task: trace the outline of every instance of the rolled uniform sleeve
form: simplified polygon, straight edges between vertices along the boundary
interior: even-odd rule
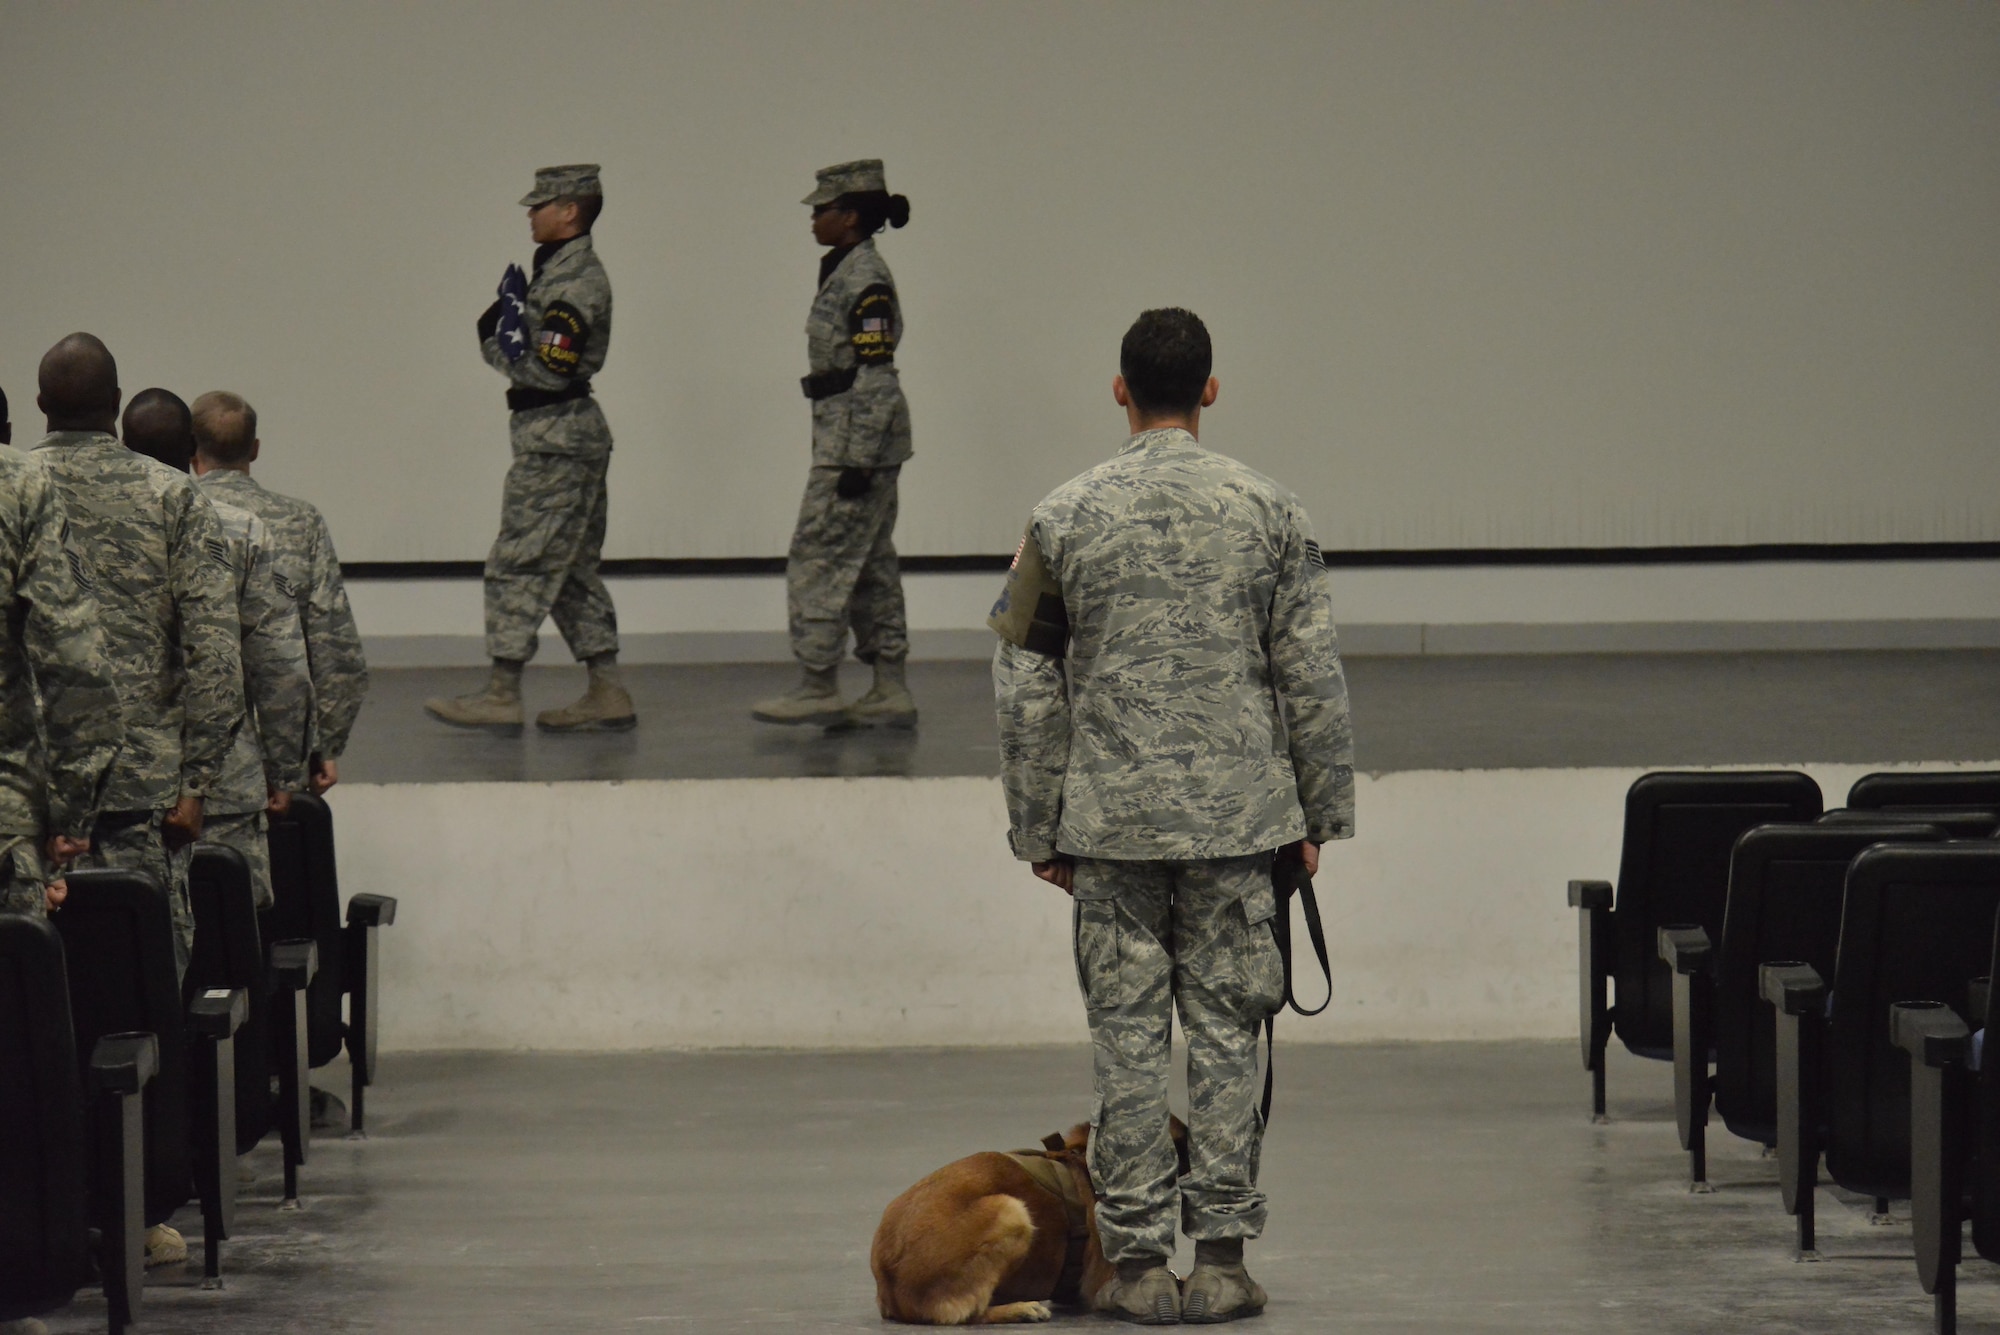
[[[1323,558],[1303,511],[1294,504],[1287,526],[1280,568],[1272,602],[1269,651],[1275,692],[1282,712],[1308,840],[1317,843],[1353,837],[1355,814],[1352,731],[1347,693]]]
[[[48,771],[48,833],[77,838],[86,837],[97,813],[106,777],[122,739],[122,716],[94,597],[78,582],[62,537],[66,529],[59,499],[42,474],[36,472],[29,483],[23,556],[15,587],[23,609],[21,619],[24,650],[43,703]]]
[[[301,609],[317,717],[314,750],[324,758],[335,759],[343,754],[370,682],[363,646],[345,589],[331,534],[322,517],[315,514],[310,566],[312,584]]]
[[[190,488],[171,524],[168,558],[169,583],[178,625],[185,680],[180,794],[204,798],[216,785],[245,716],[239,612],[228,569],[221,556],[226,549],[220,526],[207,500]]]
[[[306,763],[313,729],[314,703],[307,654],[296,603],[282,594],[276,581],[263,523],[255,522],[240,608],[241,650],[246,686],[257,715],[258,736],[266,788],[272,791],[301,791],[307,783]]]

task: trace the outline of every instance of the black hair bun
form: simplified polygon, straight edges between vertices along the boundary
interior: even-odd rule
[[[900,229],[907,225],[910,217],[910,203],[906,196],[900,194],[890,195],[887,202],[886,219],[893,228]]]

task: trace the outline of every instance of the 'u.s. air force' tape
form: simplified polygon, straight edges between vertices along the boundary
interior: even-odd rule
[[[1002,639],[1018,647],[1050,657],[1060,657],[1065,653],[1069,630],[1068,616],[1060,587],[1049,573],[1043,555],[1032,534],[1025,534],[1017,551],[1002,592],[994,605],[987,623]]]

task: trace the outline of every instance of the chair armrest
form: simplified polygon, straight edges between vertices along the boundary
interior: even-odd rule
[[[1705,929],[1698,926],[1670,926],[1659,928],[1657,946],[1659,957],[1670,965],[1676,974],[1693,975],[1706,971],[1713,957],[1712,943]]]
[[[197,995],[190,1006],[188,1016],[191,1030],[196,1036],[220,1040],[233,1036],[247,1019],[248,1005],[247,991],[241,988],[231,989],[208,989]]]
[[[1570,907],[1591,910],[1609,910],[1613,903],[1613,888],[1610,882],[1599,880],[1570,880],[1567,889],[1567,902]]]
[[[1895,1003],[1890,1007],[1890,1034],[1893,1043],[1907,1052],[1915,1062],[1933,1068],[1965,1062],[1969,1045],[1970,1030],[1963,1020],[1947,1006],[1939,1002],[1915,1001]]]
[[[372,894],[355,894],[348,902],[345,921],[347,925],[376,927],[392,925],[395,921],[398,902],[394,897]]]
[[[317,943],[309,938],[276,942],[269,953],[272,987],[304,990],[316,975],[318,966]]]
[[[1809,965],[1800,963],[1768,963],[1759,967],[1760,994],[1785,1015],[1824,1014],[1826,987],[1818,972]]]
[[[157,1074],[159,1063],[157,1037],[150,1033],[122,1033],[102,1036],[94,1046],[90,1061],[91,1087],[101,1092],[130,1095],[139,1093]]]

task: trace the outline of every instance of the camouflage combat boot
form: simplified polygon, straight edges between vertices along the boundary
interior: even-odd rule
[[[759,702],[751,710],[753,718],[767,723],[831,725],[845,721],[848,716],[839,696],[836,667],[821,670],[804,669],[800,685],[788,693]]]
[[[1259,1315],[1268,1301],[1267,1293],[1248,1273],[1243,1263],[1243,1239],[1213,1241],[1197,1240],[1195,1265],[1183,1287],[1180,1319],[1187,1324],[1216,1324]]]
[[[1181,1319],[1181,1298],[1174,1276],[1161,1257],[1141,1257],[1117,1262],[1117,1277],[1098,1291],[1092,1303],[1094,1310],[1108,1313],[1122,1320],[1143,1325],[1177,1325]]]
[[[431,716],[454,726],[518,735],[523,725],[521,690],[522,663],[497,658],[493,663],[489,682],[483,691],[450,698],[434,698],[425,702],[425,710]]]
[[[911,728],[916,726],[918,714],[917,708],[905,682],[905,664],[899,661],[893,663],[879,659],[874,664],[874,683],[869,691],[847,707],[847,722],[857,725]]]
[[[585,694],[576,702],[563,708],[543,711],[536,717],[537,728],[552,732],[573,732],[626,731],[636,727],[636,716],[632,700],[618,673],[615,654],[603,654],[587,661],[588,681]]]

